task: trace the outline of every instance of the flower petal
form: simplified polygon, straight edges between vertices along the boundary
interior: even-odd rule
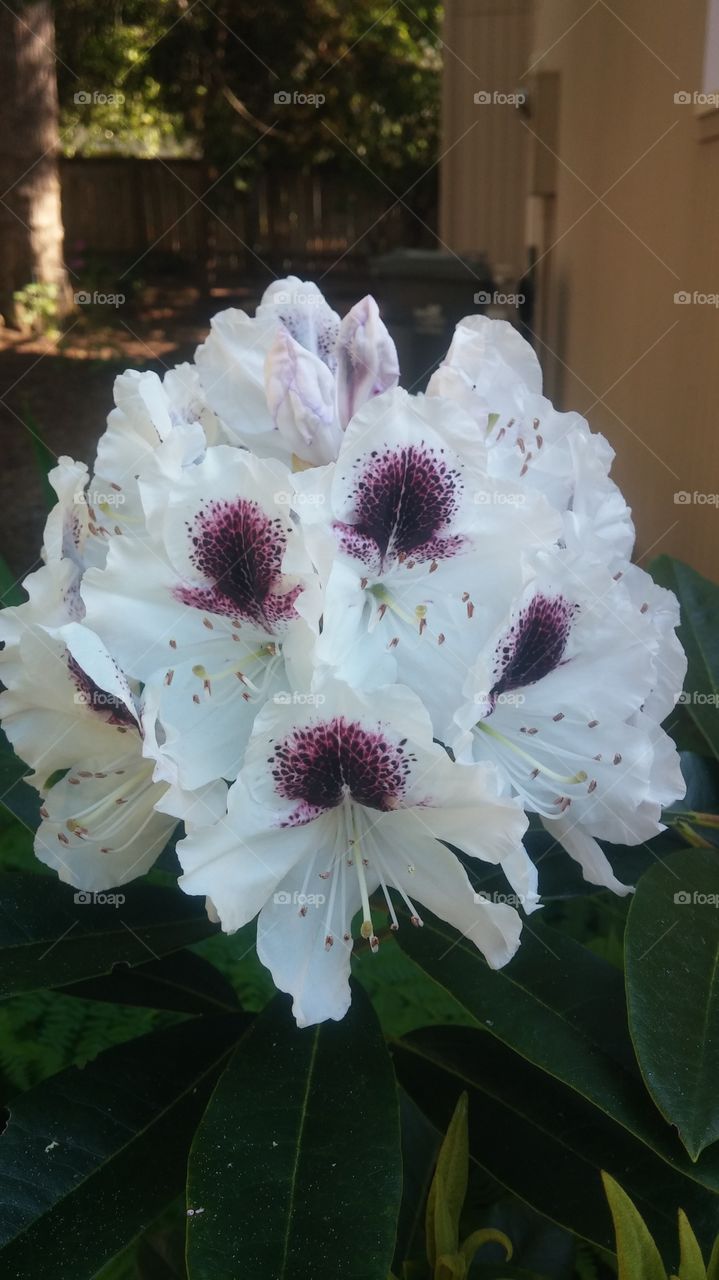
[[[289,332],[280,326],[266,357],[265,380],[267,403],[274,422],[289,451],[306,462],[322,465],[335,459],[339,450],[342,434],[336,415],[334,376],[323,361],[296,342]]]
[[[152,782],[152,764],[141,758],[138,739],[136,750],[116,755],[111,761],[105,756],[79,760],[67,774],[51,788],[43,801],[43,820],[35,837],[35,853],[42,862],[56,870],[60,878],[80,889],[99,891],[127,883],[148,871],[165,846],[176,824],[176,819],[156,811],[155,806],[165,788]]]
[[[399,378],[399,367],[396,348],[385,325],[381,320],[377,302],[369,295],[352,307],[340,324],[337,343],[338,361],[337,384],[337,399],[340,425],[344,429],[354,415],[367,400],[397,385]]]

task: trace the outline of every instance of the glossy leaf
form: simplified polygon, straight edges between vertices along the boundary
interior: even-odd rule
[[[202,957],[190,951],[181,950],[167,956],[132,968],[125,963],[115,965],[109,974],[79,982],[60,988],[61,993],[83,998],[163,1010],[192,1013],[225,1012],[236,1011],[239,1006],[237,997],[231,985],[215,966]]]
[[[351,1009],[343,1020],[297,1030],[285,996],[277,997],[253,1024],[218,1083],[192,1146],[188,1175],[188,1268],[190,1280],[236,1280],[237,1276],[270,1277],[274,1280],[328,1280],[384,1280],[391,1266],[401,1188],[400,1138],[396,1087],[389,1054],[371,1005],[360,989],[355,988]]]
[[[503,970],[491,971],[468,938],[460,937],[447,925],[426,915],[423,929],[413,929],[403,923],[396,936],[403,948],[432,978],[448,990],[477,1023],[533,1063],[583,1095],[671,1162],[690,1165],[674,1135],[662,1122],[648,1098],[636,1064],[626,1022],[621,972],[570,938],[540,924],[535,918],[526,926],[518,955]],[[707,1177],[719,1190],[719,1165]]]
[[[50,876],[7,874],[0,876],[0,997],[45,987],[55,987],[109,973],[116,964],[140,965],[200,940],[218,930],[208,920],[202,901],[188,897],[178,890],[161,888],[144,883],[128,885],[107,895],[119,894],[124,900],[118,905],[96,903]]]
[[[5,1280],[25,1280],[43,1258],[42,1269],[55,1280],[89,1280],[103,1263],[119,1252],[176,1196],[184,1179],[184,1165],[191,1137],[222,1061],[247,1024],[241,1015],[186,1023],[108,1049],[82,1070],[73,1068],[49,1079],[12,1102],[7,1128],[0,1139],[0,1272]]]
[[[632,1201],[619,1184],[607,1174],[603,1172],[602,1177],[614,1224],[618,1265],[618,1280],[667,1280],[667,1275],[658,1250],[650,1233]]]
[[[681,706],[712,755],[719,757],[719,631],[717,624],[719,613],[719,587],[679,560],[663,556],[654,561],[651,566],[651,574],[659,584],[674,591],[678,597],[681,608],[681,624],[678,634],[688,657],[688,669],[684,687],[686,692]]]
[[[416,1032],[393,1046],[399,1082],[436,1126],[446,1125],[461,1091],[469,1092],[469,1131],[471,1156],[506,1188],[553,1221],[603,1248],[613,1249],[611,1222],[599,1174],[603,1168],[624,1182],[662,1248],[670,1255],[676,1253],[676,1209],[684,1206],[705,1248],[719,1230],[719,1198],[657,1157],[609,1117],[481,1031],[446,1027]]]
[[[692,1158],[719,1138],[719,881],[717,855],[713,850],[695,849],[679,853],[656,865],[640,882],[629,912],[626,936],[626,983],[631,1032],[645,1081],[664,1117],[677,1128]]]

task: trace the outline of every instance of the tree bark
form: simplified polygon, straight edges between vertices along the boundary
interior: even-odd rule
[[[13,300],[14,292],[32,282],[58,286],[58,311],[63,314],[69,303],[69,284],[63,260],[63,233],[58,162],[59,146],[58,104],[53,13],[49,0],[36,0],[21,6],[16,0],[17,14],[0,4],[0,225],[0,313],[10,325],[17,322],[17,309]]]

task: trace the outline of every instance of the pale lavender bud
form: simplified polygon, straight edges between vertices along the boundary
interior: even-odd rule
[[[337,342],[337,400],[340,425],[344,429],[358,409],[372,397],[397,385],[400,376],[396,348],[380,316],[376,301],[369,294],[352,308],[341,322]]]
[[[277,428],[290,449],[298,458],[315,465],[324,465],[336,458],[343,437],[335,413],[335,386],[334,377],[325,363],[298,343],[284,327],[280,327],[265,360],[265,389],[268,406]]]

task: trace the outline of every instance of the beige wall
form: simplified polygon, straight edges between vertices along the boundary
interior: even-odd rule
[[[493,269],[504,266],[517,277],[525,269],[524,230],[527,178],[527,136],[516,108],[510,105],[474,103],[475,93],[517,93],[527,65],[531,41],[531,0],[452,0],[444,7],[443,156],[440,172],[440,239],[455,252],[486,251]]]
[[[719,309],[705,305],[676,305],[673,296],[679,290],[719,293],[719,125],[711,116],[698,120],[693,106],[674,103],[676,91],[701,91],[706,0],[546,0],[537,0],[532,47],[527,58],[535,112],[525,121],[531,186],[545,193],[533,202],[533,237],[553,246],[542,264],[545,287],[538,322],[543,345],[538,345],[550,392],[564,407],[582,410],[617,450],[615,474],[633,508],[638,529],[638,555],[671,552],[719,579],[719,509],[707,503],[675,504],[675,492],[719,493]],[[459,174],[446,198],[455,200],[454,224],[459,226],[474,202]],[[552,126],[550,109],[535,113],[554,77],[558,91],[557,127]],[[560,158],[552,167],[550,153],[531,135],[540,132]],[[464,30],[472,23],[462,2]]]
[[[614,471],[636,513],[639,555],[670,552],[719,578],[719,509],[706,503],[675,504],[675,492],[719,493],[719,309],[704,304],[676,305],[673,296],[679,290],[719,293],[719,128],[712,139],[713,120],[698,120],[693,106],[674,103],[676,91],[701,91],[706,0],[621,0],[609,8],[600,0],[577,23],[578,7],[572,0],[538,0],[534,45],[535,70],[559,72],[558,153],[554,245],[549,256],[548,319],[543,337],[556,355],[543,351],[549,377],[562,402],[587,412],[594,428],[604,432],[618,452]]]

